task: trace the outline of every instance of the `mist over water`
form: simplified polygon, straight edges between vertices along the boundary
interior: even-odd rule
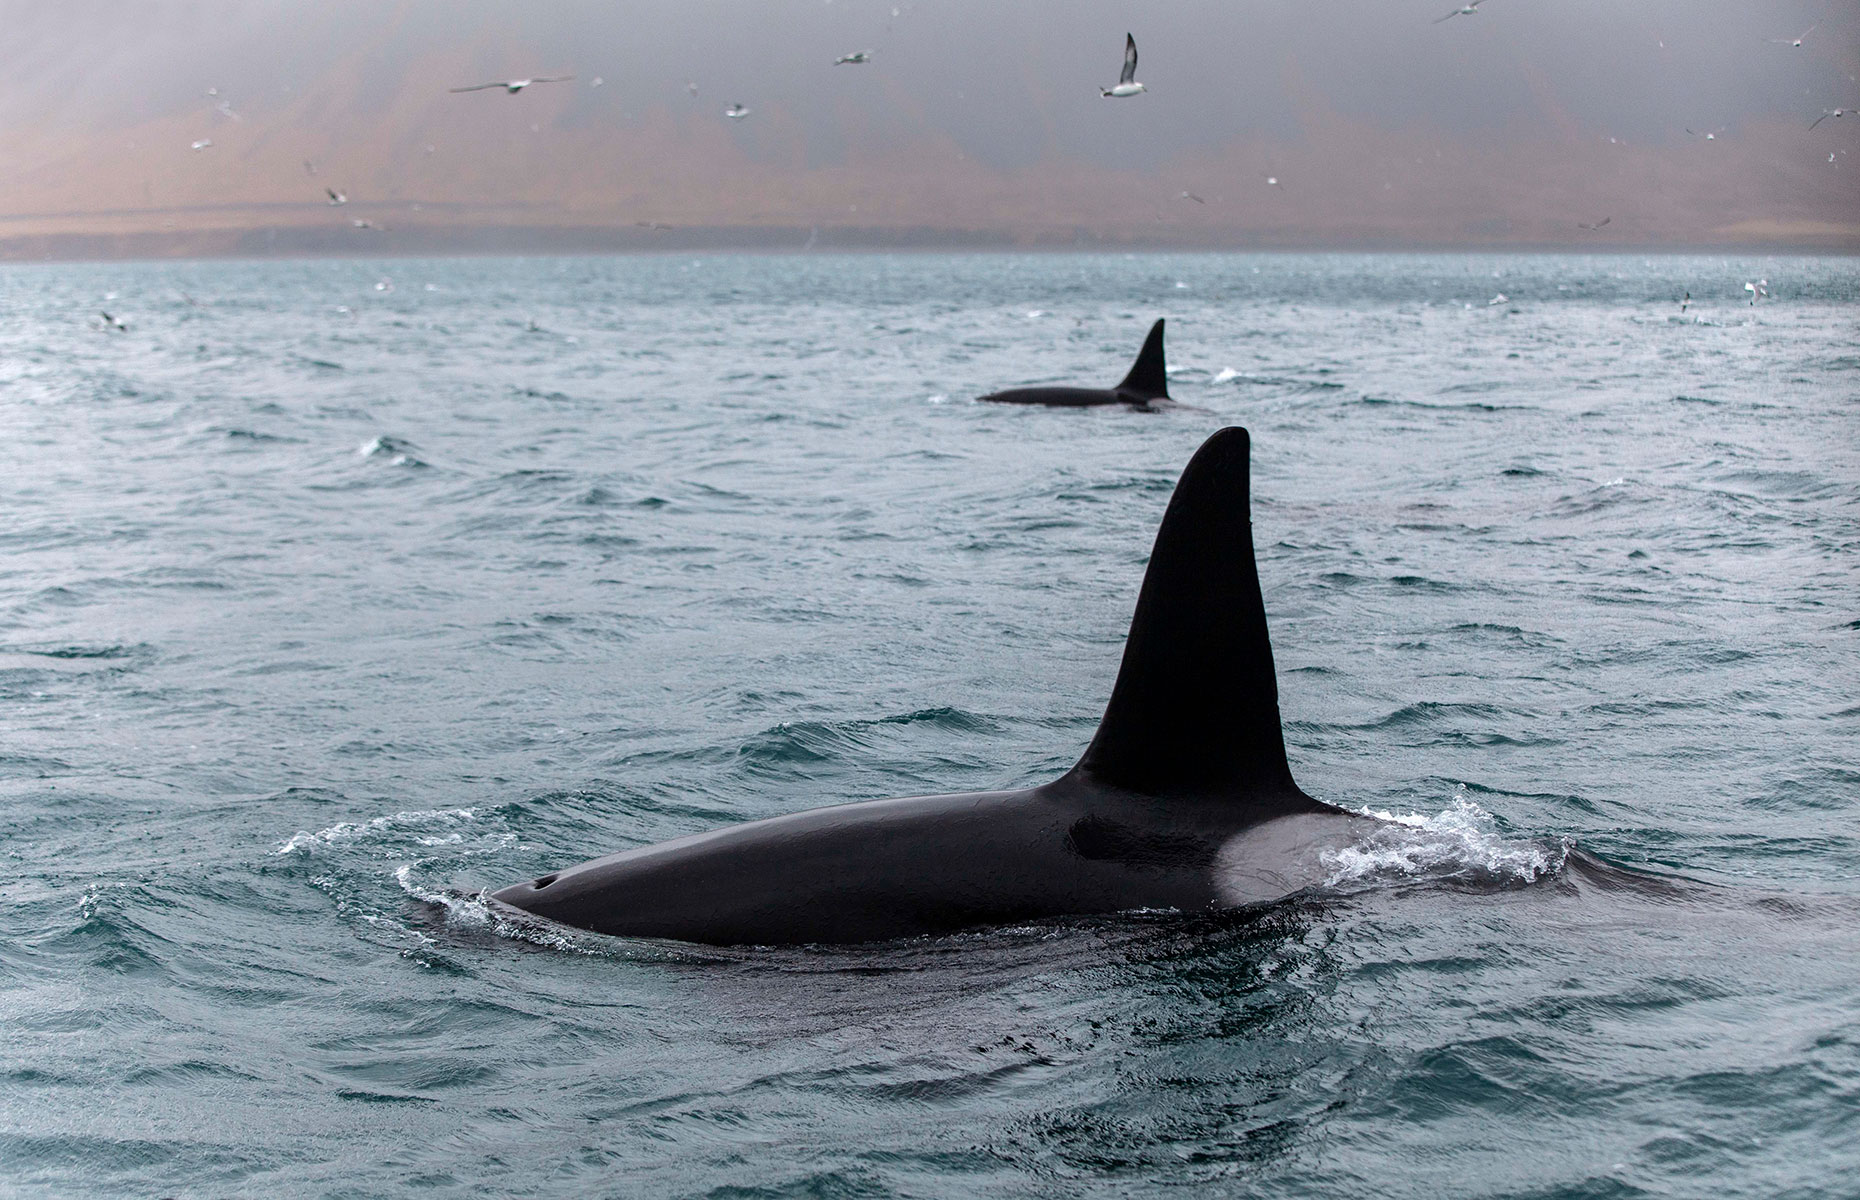
[[[35,1195],[1167,1195],[1816,1196],[1843,1192],[1860,1143],[1860,983],[1853,972],[1860,492],[1860,268],[1852,260],[1514,256],[938,256],[918,255],[64,265],[0,271],[0,797],[0,1190]],[[1074,762],[1107,699],[1150,543],[1180,468],[1210,431],[1234,423],[1253,433],[1255,538],[1294,773],[1311,794],[1386,822],[1327,860],[1324,886],[1263,911],[1101,917],[853,949],[724,950],[612,940],[491,912],[478,893],[600,853],[821,803],[1037,783]],[[1173,413],[1065,412],[973,405],[974,394],[1038,382],[1115,383],[1155,317],[1167,316]]]

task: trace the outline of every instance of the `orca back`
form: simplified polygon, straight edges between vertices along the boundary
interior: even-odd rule
[[[1164,319],[1158,319],[1153,325],[1137,358],[1124,380],[1113,390],[1125,398],[1145,402],[1158,399],[1168,399],[1164,349]]]
[[[1180,478],[1159,530],[1127,638],[1121,669],[1100,727],[1073,773],[1134,792],[1158,796],[1245,797],[1270,812],[1324,808],[1297,789],[1285,755],[1273,661],[1252,543],[1250,520],[1249,436],[1243,428],[1231,427],[1215,433],[1193,457]],[[1160,320],[1151,341],[1160,341]]]

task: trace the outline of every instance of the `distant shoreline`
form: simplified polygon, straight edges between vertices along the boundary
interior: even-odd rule
[[[287,225],[161,230],[3,232],[8,219],[0,218],[0,263],[156,260],[429,257],[590,254],[717,253],[1060,252],[1235,253],[1372,253],[1777,254],[1841,257],[1860,255],[1860,229],[1807,233],[1779,229],[1776,237],[1752,236],[1747,228],[1720,239],[1659,242],[1573,238],[1564,241],[1510,240],[1498,237],[1420,238],[1378,235],[1321,238],[1289,231],[1258,231],[1186,238],[1177,231],[1148,236],[1080,229],[1017,232],[916,227],[703,226],[425,225],[377,228]]]

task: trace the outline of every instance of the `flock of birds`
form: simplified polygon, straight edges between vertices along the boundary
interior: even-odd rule
[[[533,85],[574,81],[576,77],[572,74],[552,77],[538,77],[485,83],[448,89],[452,93],[462,93],[501,88],[508,94],[514,95]],[[833,65],[860,65],[872,62],[873,50],[859,50],[838,56]],[[726,118],[739,121],[750,116],[753,110],[738,102],[734,102],[723,111]],[[699,94],[695,82],[686,81],[687,92],[694,98]],[[590,82],[591,87],[601,87],[605,80],[597,77]],[[1134,64],[1134,45],[1130,52],[1130,62]],[[1136,90],[1142,90],[1141,85],[1136,85]]]
[[[1135,78],[1139,52],[1133,35],[1127,31],[1121,70],[1116,84],[1098,89],[1104,99],[1125,99],[1147,93],[1147,86]],[[497,80],[447,89],[454,94],[501,90],[512,97],[533,86],[573,82],[575,74]],[[1459,17],[1477,15],[1486,0],[1468,0],[1432,22],[1438,24]],[[833,66],[854,66],[872,63],[875,52],[867,49],[844,53],[833,60]],[[1819,24],[1812,24],[1797,36],[1765,39],[1770,43],[1800,49]],[[1856,114],[1855,108],[1825,108],[1807,127],[1812,130],[1829,120]],[[208,88],[207,97],[216,100],[215,109],[225,118],[236,121],[243,119],[214,88]],[[750,117],[755,110],[737,101],[722,110],[724,118],[737,123]],[[324,187],[329,206],[338,207],[348,204],[348,194],[333,187]],[[1596,232],[1611,224],[1612,216],[1602,216],[1599,220],[1576,222],[1578,228],[1586,232]],[[1729,126],[1703,130],[1685,129],[1690,136],[1714,142]],[[190,148],[198,153],[214,146],[210,136],[193,141]],[[1184,189],[1178,197],[1203,206],[1208,202],[1202,197]],[[366,219],[354,219],[350,225],[363,230],[383,228]],[[694,101],[699,93],[697,83],[687,80],[685,86]],[[1266,175],[1267,187],[1281,187],[1276,175]],[[669,228],[657,222],[636,222],[641,226],[657,229]],[[595,76],[588,86],[598,88],[605,80]],[[315,166],[306,160],[305,172],[315,176]],[[1837,156],[1830,152],[1828,162],[1834,164]],[[1760,293],[1753,289],[1753,303]],[[425,147],[430,155],[434,146]]]

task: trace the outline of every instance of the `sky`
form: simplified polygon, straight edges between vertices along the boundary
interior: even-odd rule
[[[606,232],[645,242],[818,231],[824,243],[1253,246],[1593,245],[1598,247],[1785,244],[1860,250],[1860,115],[1811,123],[1827,109],[1860,107],[1860,6],[1849,0],[1482,0],[1477,13],[1445,17],[1454,0],[706,0],[535,4],[501,0],[0,1],[9,68],[0,77],[0,255],[25,256],[66,246],[205,252],[252,248],[259,233],[286,247],[469,246],[509,229]],[[1111,101],[1126,31],[1136,36],[1145,95]],[[458,94],[451,87],[555,73],[574,81]],[[869,49],[869,64],[834,66],[835,57]],[[741,122],[723,117],[732,102],[752,109]]]

